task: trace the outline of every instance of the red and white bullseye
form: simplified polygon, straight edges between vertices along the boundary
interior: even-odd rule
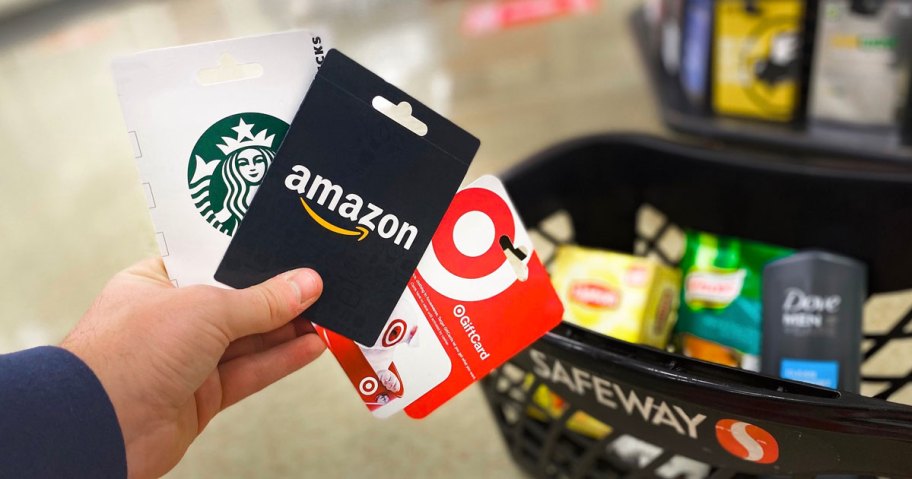
[[[477,188],[471,188],[462,191],[455,197],[432,240],[433,249],[441,265],[449,272],[458,277],[470,279],[482,278],[492,274],[506,261],[496,237],[499,233],[513,240],[516,229],[512,213],[500,197],[488,190]],[[484,205],[484,211],[477,210],[478,205]]]
[[[529,238],[504,200],[493,191],[483,188],[469,188],[458,192],[440,224],[424,257],[419,265],[418,271],[438,293],[459,301],[480,301],[500,294],[518,280],[501,244],[501,237],[505,237],[513,245],[524,245],[528,248]]]
[[[364,377],[360,382],[358,386],[359,391],[364,395],[371,395],[377,392],[379,385],[378,379],[371,377]]]
[[[395,319],[390,324],[381,337],[381,345],[384,347],[391,347],[397,344],[404,339],[407,331],[407,325],[405,321],[401,319]]]

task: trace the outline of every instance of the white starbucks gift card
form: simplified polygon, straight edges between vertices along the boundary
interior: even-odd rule
[[[116,60],[112,66],[125,121],[162,256],[171,279],[177,285],[203,284],[222,285],[212,278],[232,237],[237,229],[325,55],[327,48],[319,35],[302,30],[149,51]]]

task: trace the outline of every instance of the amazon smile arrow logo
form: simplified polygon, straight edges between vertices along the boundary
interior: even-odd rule
[[[310,216],[313,219],[321,226],[331,232],[347,236],[360,236],[356,241],[361,241],[369,234],[369,230],[363,226],[356,226],[356,230],[349,230],[335,225],[329,222],[320,216],[308,205],[303,197],[299,198],[304,208]]]
[[[309,169],[301,164],[291,167],[292,173],[287,176],[284,183],[287,188],[297,193],[304,209],[313,220],[322,227],[334,233],[346,236],[357,236],[357,242],[362,241],[372,231],[376,231],[381,238],[390,240],[408,251],[419,233],[417,226],[400,220],[395,214],[384,212],[383,208],[365,200],[357,194],[353,193],[346,194],[341,186],[320,175],[313,175]],[[326,219],[314,210],[314,206],[320,206],[355,224],[354,229],[343,228]]]

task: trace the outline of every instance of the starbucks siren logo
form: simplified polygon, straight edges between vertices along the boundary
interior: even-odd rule
[[[285,122],[269,115],[258,113],[242,113],[226,117],[212,125],[201,135],[192,152],[188,166],[188,186],[196,209],[210,225],[229,236],[233,235],[246,212],[255,193],[262,181],[288,128]]]

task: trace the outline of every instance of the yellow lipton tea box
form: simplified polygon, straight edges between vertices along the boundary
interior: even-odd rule
[[[667,345],[670,333],[675,321],[681,280],[680,271],[649,259],[618,253],[575,246],[562,246],[557,251],[551,274],[552,281],[565,307],[564,320],[609,336],[628,341],[663,348]]]

